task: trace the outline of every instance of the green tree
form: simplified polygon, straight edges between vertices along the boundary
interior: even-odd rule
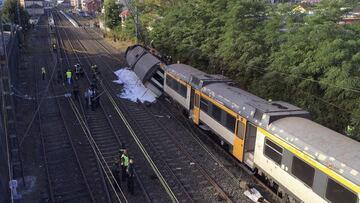
[[[115,0],[105,0],[104,3],[105,14],[104,15],[105,25],[111,29],[113,29],[120,24],[121,20],[119,14],[120,16],[122,6],[118,4],[117,4]]]
[[[17,14],[17,5],[16,0],[6,0],[3,7],[3,16],[6,21],[11,22],[17,24],[19,24]],[[24,10],[23,6],[20,5],[20,11],[21,23],[24,27],[25,26],[29,23],[30,16],[26,10]]]
[[[360,41],[358,37],[360,33],[360,23],[349,25],[340,25],[341,17],[347,11],[341,8],[354,6],[354,0],[322,0],[320,4],[312,5],[308,8],[314,11],[313,15],[293,11],[294,5],[285,4],[269,5],[265,1],[235,0],[224,1],[218,0],[184,0],[161,12],[161,17],[153,22],[154,28],[150,33],[150,38],[154,40],[155,48],[166,54],[171,55],[175,59],[211,73],[223,73],[238,82],[242,88],[267,99],[287,101],[309,111],[313,119],[323,125],[342,133],[345,133],[360,141],[360,70],[358,66],[360,58]]]
[[[359,43],[356,39],[359,34],[358,25],[340,26],[338,24],[343,13],[340,8],[342,4],[326,0],[321,4],[317,5],[315,9],[315,15],[311,16],[303,15],[295,20],[289,20],[286,24],[286,32],[280,35],[281,43],[273,49],[270,59],[270,64],[261,80],[254,83],[256,87],[263,87],[257,92],[268,97],[289,101],[297,105],[310,111],[314,120],[341,133],[345,133],[348,126],[353,126],[352,135],[358,133],[359,112],[353,110],[359,108],[360,89],[359,70],[357,66],[360,54]],[[289,14],[283,18],[290,19],[294,19],[294,14]],[[279,39],[275,37],[272,43]]]

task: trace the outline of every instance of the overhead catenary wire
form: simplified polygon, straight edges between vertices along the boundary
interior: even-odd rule
[[[24,134],[21,138],[19,144],[21,147],[25,138],[28,137],[29,132],[34,122],[37,115],[38,114],[42,104],[44,101],[46,97],[46,93],[48,93],[50,85],[54,77],[56,68],[58,64],[56,60],[56,63],[54,64],[50,79],[49,80],[44,91],[44,95],[41,98],[39,104],[36,109],[30,122],[28,125]]]

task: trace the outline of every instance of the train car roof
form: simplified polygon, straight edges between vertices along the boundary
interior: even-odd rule
[[[310,120],[297,117],[287,117],[278,120],[272,123],[267,130],[273,134],[275,134],[300,150],[316,158],[317,161],[329,167],[358,184],[360,184],[360,143],[346,136],[325,127]]]
[[[125,54],[126,60],[130,68],[134,68],[133,67],[143,54],[144,55],[147,51],[143,46],[139,45],[135,45],[133,46],[129,46],[126,51]]]
[[[270,102],[263,99],[243,90],[229,85],[225,83],[213,83],[203,87],[202,92],[221,103],[228,108],[239,114],[243,117],[257,125],[262,126],[267,126],[272,122],[280,118],[287,116],[298,116],[307,117],[309,116],[308,112],[288,103],[280,101],[276,101]]]
[[[173,75],[177,77],[187,83],[189,83],[192,75],[202,75],[207,74],[195,68],[185,64],[171,64],[166,67],[166,71],[170,72]]]

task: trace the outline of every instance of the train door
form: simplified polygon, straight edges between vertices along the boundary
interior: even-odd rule
[[[193,106],[192,111],[192,118],[194,123],[198,125],[199,125],[200,109],[200,91],[195,90],[194,92],[193,103],[194,104],[190,104]]]
[[[244,149],[246,125],[246,119],[243,118],[238,116],[236,124],[236,130],[234,138],[233,150],[233,154],[238,160],[243,161],[244,153]]]
[[[245,146],[244,162],[251,168],[253,169],[254,167],[254,153],[256,141],[256,137],[257,129],[255,125],[251,123],[248,122],[247,126],[246,127]]]

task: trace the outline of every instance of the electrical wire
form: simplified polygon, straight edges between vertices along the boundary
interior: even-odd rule
[[[19,146],[22,146],[22,144],[25,138],[29,136],[29,134],[28,134],[30,130],[32,125],[34,122],[37,115],[38,114],[42,104],[45,99],[46,95],[46,93],[48,93],[50,85],[53,79],[55,74],[55,69],[56,71],[58,63],[56,60],[55,66],[54,64],[50,79],[49,80],[44,91],[44,95],[41,98],[38,106],[34,113],[32,118],[24,134],[21,138],[19,144]]]

